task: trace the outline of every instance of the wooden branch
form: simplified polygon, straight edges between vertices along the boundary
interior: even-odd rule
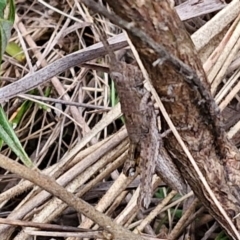
[[[123,227],[118,225],[109,217],[98,211],[93,207],[72,193],[68,191],[63,187],[57,183],[54,179],[48,176],[43,174],[37,170],[30,169],[0,154],[0,167],[1,167],[13,173],[17,174],[21,177],[28,180],[33,183],[57,197],[66,203],[70,206],[74,208],[80,213],[91,219],[105,230],[103,233],[106,240],[107,239],[124,240],[128,239],[135,240],[144,240],[141,236],[134,234],[127,229]]]
[[[86,63],[86,62],[101,56],[106,55],[107,52],[100,42],[82,50],[72,53],[56,61],[37,71],[30,75],[25,76],[19,80],[1,88],[0,89],[0,103],[3,103],[11,98],[15,97],[19,94],[24,93],[44,83],[53,77],[67,70],[72,67]],[[110,43],[113,50],[121,49],[127,46],[127,43],[125,39],[124,34],[120,34],[110,39]]]
[[[165,141],[165,146],[174,159],[176,164],[194,192],[204,205],[226,231],[233,239],[239,239],[240,222],[239,218],[234,218],[240,211],[240,197],[239,188],[240,184],[239,173],[239,162],[240,158],[238,150],[228,141],[222,126],[222,122],[220,114],[209,91],[207,79],[192,42],[183,25],[175,11],[171,8],[167,0],[152,0],[138,1],[124,0],[114,1],[106,0],[117,15],[111,16],[102,12],[106,16],[112,21],[127,30],[131,40],[135,46],[155,88],[160,97],[169,100],[163,103],[171,119],[175,126],[179,129],[185,129],[180,131],[182,139],[197,163],[191,162],[173,134],[169,134]],[[100,7],[91,5],[92,0],[82,0],[95,11],[100,12]]]

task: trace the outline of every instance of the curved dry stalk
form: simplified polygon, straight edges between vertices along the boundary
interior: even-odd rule
[[[114,150],[108,153],[85,171],[77,177],[70,183],[64,188],[70,192],[76,192],[77,190],[76,196],[79,197],[83,196],[86,193],[100,181],[109,176],[109,174],[113,171],[118,167],[122,165],[126,158],[126,140],[118,145]],[[47,222],[51,221],[57,217],[66,209],[68,205],[58,198],[54,197],[44,204],[44,208],[33,216],[32,221],[37,222]],[[15,238],[19,240],[24,240],[29,237],[27,233],[23,229]],[[85,184],[88,180],[107,165],[108,164],[105,170],[99,174],[92,180],[89,183]],[[43,196],[41,192],[36,198],[35,202]],[[77,191],[78,187],[81,189]],[[118,157],[119,153],[121,155]],[[122,154],[120,153],[125,152]]]
[[[88,172],[85,176],[85,178],[78,176],[81,173],[88,167],[92,165],[95,162],[102,156],[107,153],[111,156],[112,152],[108,153],[110,149],[115,148],[113,147],[119,146],[113,152],[119,154],[118,148],[120,148],[120,152],[124,150],[122,146],[127,143],[118,144],[126,138],[126,131],[120,131],[120,134],[116,134],[114,140],[114,136],[109,139],[106,142],[103,147],[97,149],[79,162],[75,163],[72,168],[67,171],[62,169],[57,175],[62,174],[57,180],[58,184],[65,186],[70,182],[74,180],[78,182],[78,186],[70,184],[70,191],[74,191],[84,183],[81,181],[86,181],[92,176]],[[47,200],[50,196],[49,192],[41,191],[36,187],[32,192],[32,197],[30,192],[28,196],[28,202],[25,198],[19,206],[18,209],[13,210],[11,214],[7,217],[17,219],[21,219],[33,209],[37,207]],[[4,226],[0,226],[0,232],[2,237],[5,232],[8,236],[12,235],[10,230],[9,227]],[[103,160],[96,163],[98,167],[97,170],[99,170],[99,164],[101,169],[106,163],[106,160],[111,162],[112,158],[103,158]],[[48,221],[50,217],[55,216],[54,214],[50,215],[48,210],[47,215]],[[92,171],[92,167],[96,170],[94,165],[86,171]],[[61,210],[60,209],[58,204],[57,210]],[[83,190],[82,194],[86,193]],[[84,189],[89,190],[88,187]],[[46,206],[44,210],[48,209]],[[53,212],[52,208],[50,212]],[[4,239],[7,239],[6,235]],[[76,175],[78,177],[75,179]],[[59,167],[57,170],[59,171]],[[56,175],[56,171],[54,174]]]
[[[77,210],[78,212],[83,214],[96,222],[99,226],[103,227],[106,233],[110,232],[115,240],[125,240],[127,239],[138,240],[142,239],[142,237],[134,234],[125,228],[118,225],[112,221],[112,219],[97,211],[90,205],[74,195],[61,186],[53,179],[43,174],[38,171],[34,171],[23,166],[0,154],[0,166],[5,169],[17,174],[26,179],[34,183],[52,194],[56,196]]]

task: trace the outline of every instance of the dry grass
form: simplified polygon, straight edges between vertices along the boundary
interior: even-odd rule
[[[38,87],[35,94],[43,97],[47,89],[51,90],[49,97],[63,102],[47,101],[48,105],[45,110],[36,101],[28,108],[16,129],[18,136],[27,152],[36,165],[46,174],[54,178],[69,191],[75,193],[93,205],[97,210],[105,213],[114,218],[117,224],[121,224],[136,232],[143,231],[153,236],[160,233],[160,238],[165,238],[170,231],[177,231],[184,226],[186,222],[176,225],[180,215],[189,208],[186,217],[191,222],[198,217],[194,231],[199,232],[197,239],[201,238],[214,221],[193,198],[191,193],[185,196],[181,197],[164,186],[158,192],[159,198],[154,198],[150,209],[145,212],[140,212],[136,204],[137,195],[139,190],[135,191],[139,184],[139,179],[127,179],[121,172],[121,167],[127,157],[128,144],[126,131],[122,123],[119,105],[112,109],[113,98],[116,102],[116,96],[112,90],[111,81],[108,75],[107,58],[103,57],[96,57],[86,65],[73,67],[53,78],[49,82]],[[68,54],[87,47],[99,42],[100,37],[91,25],[94,14],[90,12],[76,0],[57,1],[53,0],[44,5],[42,1],[16,1],[18,17],[11,40],[20,43],[27,60],[21,63],[5,54],[2,66],[2,86],[44,67]],[[240,114],[238,114],[239,102],[238,92],[239,54],[239,18],[232,25],[221,17],[216,22],[221,22],[217,27],[214,21],[214,13],[186,21],[186,27],[192,35],[192,39],[196,45],[212,84],[211,88],[224,115],[229,136],[238,144]],[[60,200],[54,197],[28,182],[2,169],[1,174],[1,192],[0,196],[1,216],[11,219],[42,223],[53,223],[63,226],[78,226],[88,229],[99,229],[92,221],[77,213]],[[20,229],[10,225],[0,225],[0,233],[1,239],[32,239],[28,236],[44,234],[48,226],[43,226],[42,230],[37,232],[31,228]],[[101,16],[95,15],[96,20],[109,37],[117,35],[122,31]],[[30,96],[22,95],[11,100],[4,106],[10,119],[15,115],[24,99]],[[4,147],[1,153],[14,159],[15,157],[8,148]],[[118,56],[127,58],[129,50],[123,49],[118,52]],[[206,21],[208,32],[216,34],[212,37],[202,33]],[[228,10],[227,14],[223,8],[223,16],[229,14],[234,19],[234,10]],[[75,239],[65,233],[65,238],[55,238],[71,240]],[[212,236],[221,231],[214,228],[211,232]],[[200,37],[205,37],[206,44],[202,47],[203,40],[199,42]],[[46,99],[39,97],[40,104],[45,104]],[[55,228],[55,237],[62,235]],[[38,237],[35,239],[51,239],[51,237]],[[68,105],[73,102],[78,105]],[[69,227],[68,232],[74,232]],[[190,7],[190,2],[185,8]],[[157,177],[155,182],[159,184]]]

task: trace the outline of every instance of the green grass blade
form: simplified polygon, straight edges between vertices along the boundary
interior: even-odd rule
[[[9,40],[12,26],[12,22],[1,19],[0,20],[0,63],[2,60],[2,58]]]
[[[6,50],[5,50],[7,54],[14,58],[18,61],[20,62],[24,62],[26,58],[24,53],[20,46],[17,43],[13,42],[9,42],[6,47]]]
[[[33,165],[32,161],[31,160],[26,153],[21,144],[15,133],[6,116],[1,106],[0,108],[0,136],[2,139],[10,148],[21,160],[27,167],[32,167]]]
[[[33,102],[29,101],[24,101],[21,105],[17,112],[17,113],[14,118],[10,120],[10,122],[12,125],[13,129],[15,129],[22,119],[23,116],[26,112],[33,104]]]
[[[32,167],[33,165],[32,161],[30,159],[23,148],[13,129],[8,120],[6,116],[2,107],[0,107],[0,137],[10,148],[21,160],[27,167]],[[0,0],[0,63],[2,60],[2,58],[9,40],[10,38],[11,30],[14,22],[15,16],[15,7],[14,0]]]

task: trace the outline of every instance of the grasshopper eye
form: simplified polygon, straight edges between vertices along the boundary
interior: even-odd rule
[[[123,80],[123,77],[121,73],[114,71],[116,72],[112,72],[110,75],[113,80],[119,82]]]
[[[131,177],[134,176],[135,172],[136,174],[136,169],[132,167],[130,168],[129,168],[127,172],[127,176]]]

